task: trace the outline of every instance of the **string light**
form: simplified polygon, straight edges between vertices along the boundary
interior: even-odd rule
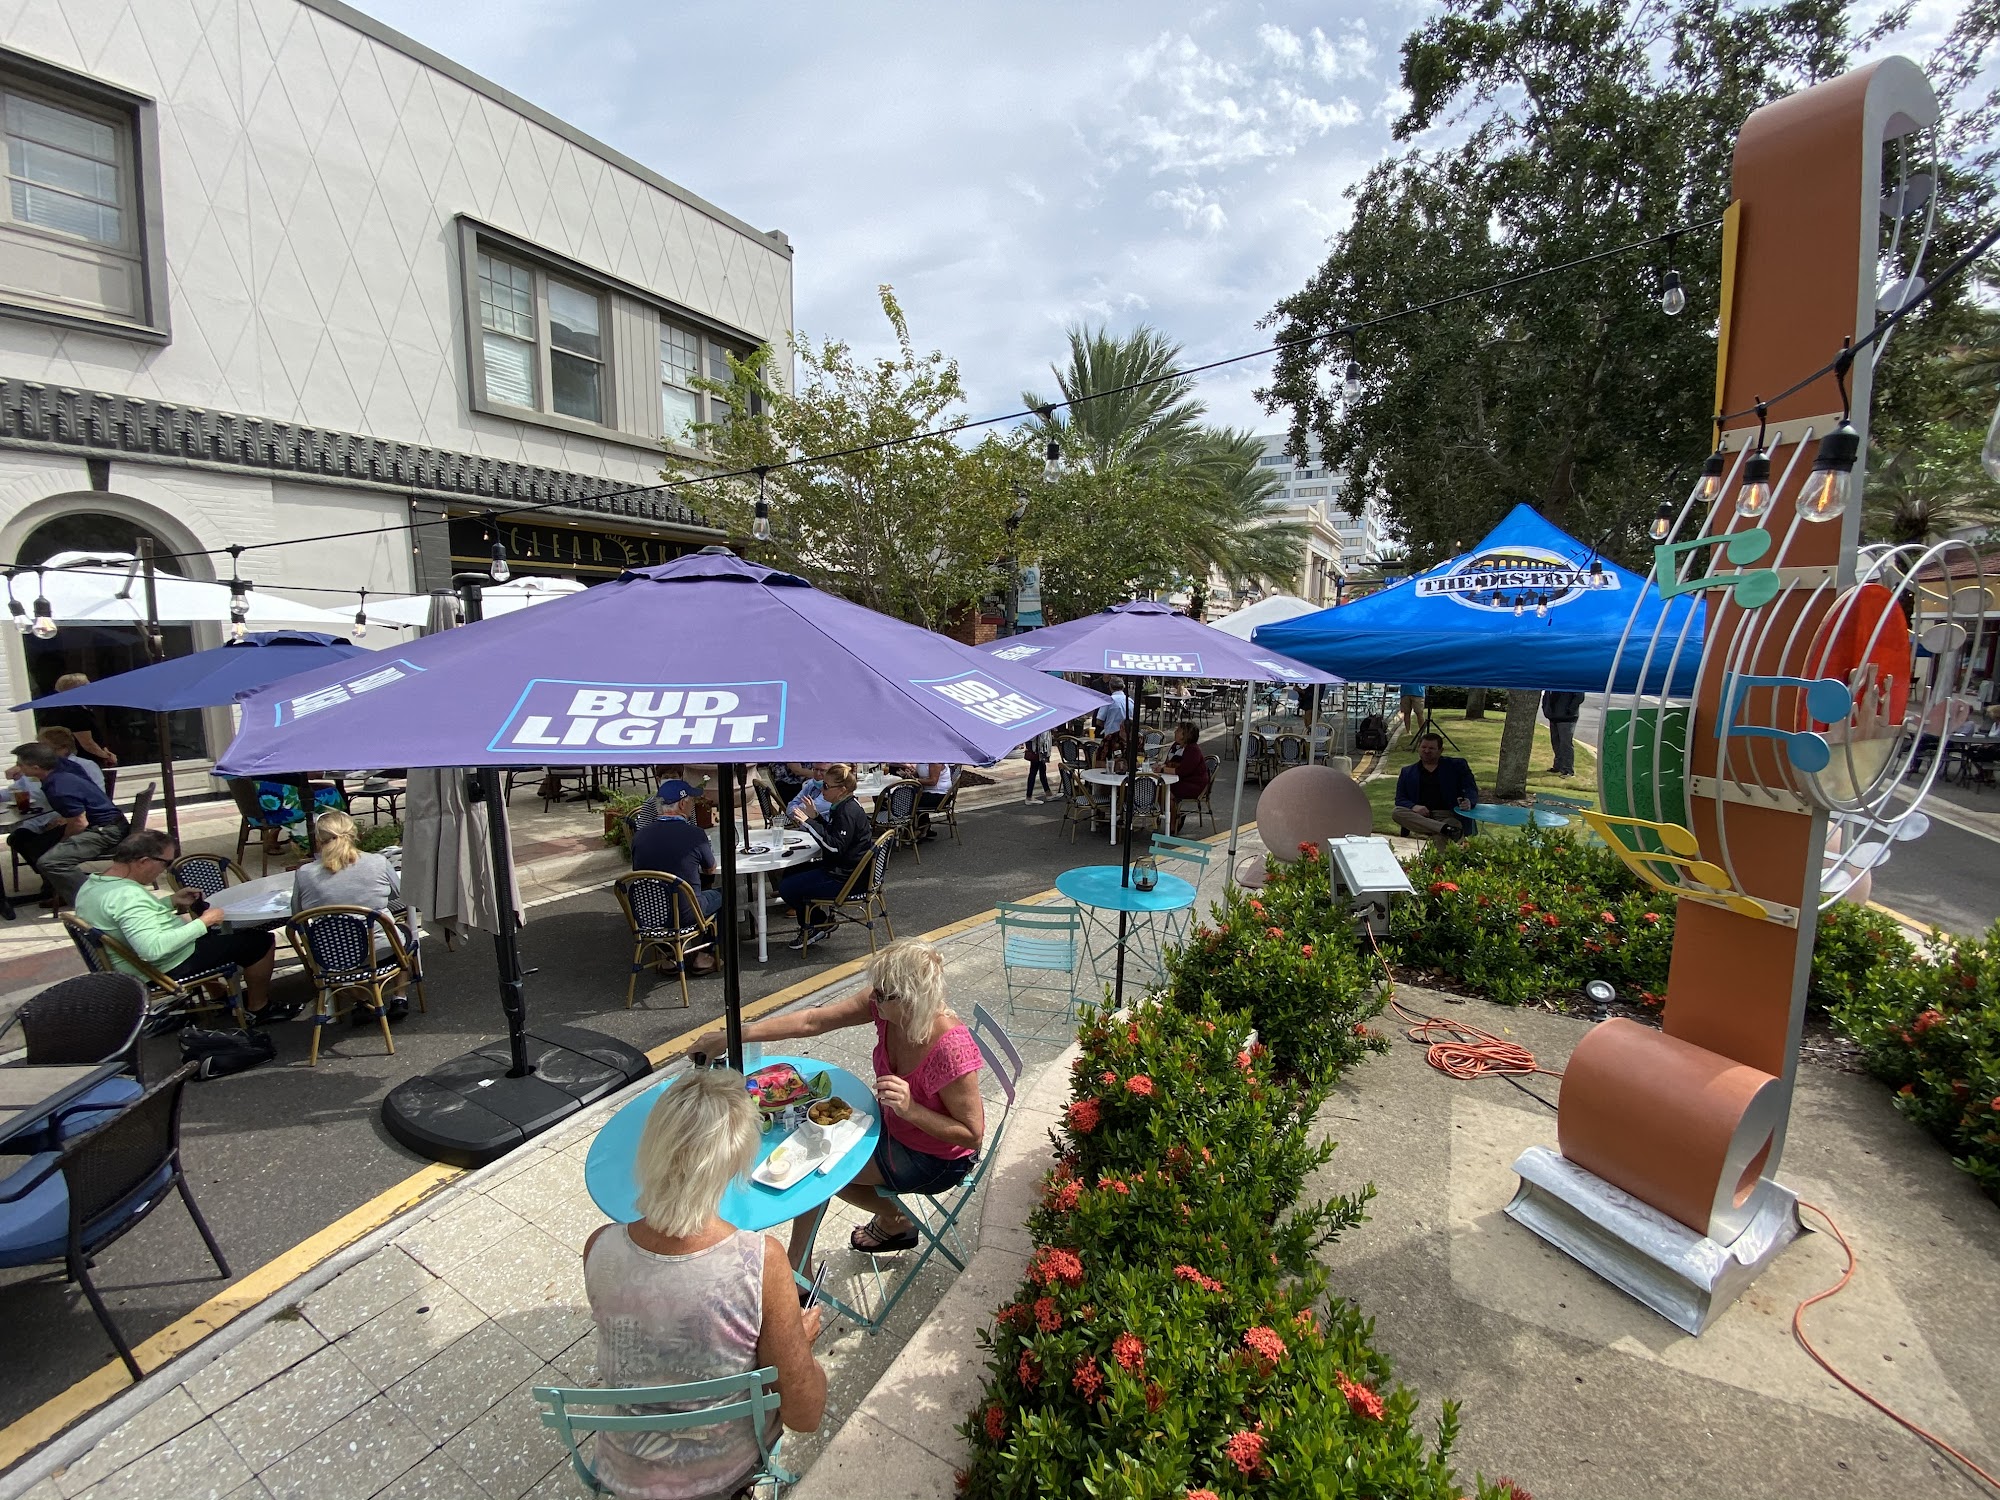
[[[1712,502],[1720,493],[1723,485],[1726,467],[1726,460],[1723,446],[1718,442],[1717,446],[1703,462],[1698,483],[1698,493],[1703,502]]]
[[[366,636],[368,627],[365,609],[367,590],[363,589],[359,591],[359,606],[350,633],[353,639],[360,640]]]
[[[1522,617],[1524,613],[1526,595],[1517,593],[1512,600],[1512,615],[1516,618]]]
[[[57,633],[57,627],[45,589],[45,576],[42,570],[37,569],[37,596],[34,602],[34,615],[31,632],[36,638],[44,641],[54,638]]]
[[[1796,501],[1798,516],[1810,522],[1824,522],[1836,519],[1845,513],[1850,497],[1852,474],[1860,452],[1859,433],[1850,421],[1844,420],[1820,440],[1814,466]]]
[[[509,565],[507,552],[504,544],[496,540],[491,549],[491,562],[488,574],[494,583],[506,583],[511,577],[511,570]]]
[[[1350,359],[1346,364],[1342,386],[1342,392],[1345,400],[1351,403],[1358,401],[1365,395],[1365,386],[1361,367],[1357,361]]]
[[[1679,272],[1670,268],[1663,275],[1659,300],[1663,311],[1670,316],[1676,316],[1684,310],[1687,300]]]
[[[1772,496],[1770,482],[1771,462],[1770,451],[1766,444],[1768,405],[1761,398],[1754,404],[1760,423],[1753,451],[1743,464],[1741,485],[1736,499],[1735,514],[1742,519],[1758,519],[1770,509]]]
[[[9,575],[9,589],[8,608],[14,625],[25,634],[29,629],[29,618],[25,606],[11,594],[11,575]]]
[[[232,642],[240,642],[246,638],[249,608],[247,596],[249,585],[237,575],[240,557],[244,547],[240,544],[233,544],[225,549],[230,554],[232,574],[228,584],[231,597],[229,608],[230,622],[229,635]]]
[[[1649,538],[1656,543],[1661,543],[1666,541],[1672,530],[1674,519],[1674,508],[1671,501],[1663,499],[1657,507],[1655,516],[1648,529]]]
[[[1044,482],[1052,484],[1060,479],[1063,467],[1063,458],[1061,446],[1056,435],[1054,408],[1043,406],[1035,409],[1044,424],[1047,432],[1043,478]]]
[[[1536,597],[1536,617],[1542,619],[1546,619],[1549,612],[1549,596],[1545,593],[1538,593]]]
[[[759,467],[757,471],[758,491],[755,503],[752,527],[752,537],[758,541],[769,541],[772,534],[767,489],[768,467]]]

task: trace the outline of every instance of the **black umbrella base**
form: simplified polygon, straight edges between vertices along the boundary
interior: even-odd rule
[[[652,1071],[646,1055],[602,1033],[568,1026],[548,1026],[526,1036],[531,1074],[509,1078],[510,1044],[504,1037],[394,1087],[382,1106],[383,1123],[394,1140],[429,1159],[469,1169],[491,1162],[582,1109]]]

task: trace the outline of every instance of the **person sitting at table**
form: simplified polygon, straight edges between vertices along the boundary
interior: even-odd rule
[[[696,788],[683,779],[670,779],[661,784],[655,797],[663,809],[659,817],[640,828],[631,841],[632,867],[635,871],[653,871],[676,875],[694,890],[702,919],[713,917],[722,905],[722,890],[703,888],[703,879],[716,873],[719,861],[708,836],[695,822]],[[718,966],[714,953],[705,951],[691,955],[689,973],[708,974]]]
[[[293,914],[315,907],[342,905],[387,911],[400,899],[399,875],[387,857],[359,849],[357,826],[349,814],[332,809],[316,816],[314,826],[316,857],[295,870],[291,904]],[[400,991],[389,997],[387,1015],[392,1023],[405,1019],[409,1013],[408,997]],[[351,1023],[358,1026],[376,1018],[373,1003],[361,1001],[352,1008]],[[387,960],[387,939],[377,934],[377,954]]]
[[[921,838],[928,839],[936,837],[928,814],[938,808],[950,793],[954,782],[955,767],[946,763],[916,763],[909,768],[911,776],[922,784],[923,788],[919,793],[916,805]]]
[[[1464,822],[1453,813],[1468,811],[1479,801],[1477,784],[1467,762],[1463,758],[1442,756],[1443,736],[1433,732],[1424,734],[1419,741],[1419,759],[1400,771],[1395,797],[1394,822],[1404,831],[1446,840],[1462,837],[1465,831]]]
[[[22,822],[7,835],[7,844],[20,860],[31,868],[64,837],[61,818],[51,809],[40,783],[24,775],[17,775],[13,788]],[[65,758],[65,769],[77,771],[103,789],[103,773],[94,762],[77,757],[77,742],[72,731],[52,724],[39,731],[37,738]]]
[[[77,919],[114,936],[137,957],[176,978],[186,978],[232,963],[242,969],[246,1009],[254,1016],[266,1011],[276,945],[271,932],[250,930],[225,932],[215,930],[225,917],[220,908],[206,907],[197,917],[154,895],[151,888],[178,853],[176,843],[165,831],[144,829],[126,834],[111,851],[109,869],[84,880],[75,901]],[[114,954],[113,966],[130,973],[129,966]]]
[[[15,747],[16,774],[38,781],[52,811],[58,815],[61,836],[34,865],[47,887],[43,904],[55,907],[73,906],[84,877],[80,867],[86,862],[104,859],[129,830],[128,819],[72,760],[59,755],[52,747],[39,740]]]
[[[962,1182],[976,1162],[984,1137],[984,1105],[977,1075],[982,1064],[978,1047],[965,1023],[948,1007],[942,956],[934,945],[914,938],[887,942],[870,962],[867,986],[854,994],[818,1007],[743,1024],[743,1041],[764,1043],[813,1037],[859,1025],[875,1026],[874,1093],[882,1109],[882,1130],[872,1159],[838,1196],[875,1216],[851,1232],[852,1248],[872,1256],[913,1248],[919,1243],[915,1226],[875,1190],[932,1197]],[[802,1272],[817,1213],[794,1220],[790,1259]],[[728,1041],[720,1028],[697,1037],[688,1051],[710,1057],[724,1053]]]
[[[828,810],[816,816],[801,805],[790,813],[822,851],[817,862],[786,875],[779,884],[779,897],[797,916],[800,934],[787,946],[800,952],[826,939],[835,924],[823,921],[808,930],[806,916],[808,901],[836,897],[873,845],[873,828],[869,815],[853,797],[858,780],[851,765],[839,762],[825,767],[821,786]]]
[[[1199,741],[1201,732],[1192,721],[1181,721],[1175,728],[1171,749],[1165,760],[1165,769],[1179,778],[1171,790],[1174,808],[1172,829],[1176,835],[1180,834],[1190,806],[1209,789],[1210,775]]]
[[[800,1310],[789,1261],[773,1236],[734,1227],[719,1212],[724,1192],[755,1160],[760,1140],[759,1110],[737,1071],[697,1069],[676,1080],[651,1106],[632,1166],[640,1220],[598,1227],[584,1248],[585,1293],[596,1328],[598,1383],[612,1387],[681,1385],[775,1367],[780,1407],[765,1440],[774,1445],[784,1428],[805,1432],[817,1429],[824,1415],[828,1381],[811,1348],[822,1327],[819,1308]],[[675,1431],[603,1431],[597,1437],[596,1468],[599,1481],[615,1496],[729,1497],[761,1462],[756,1435],[747,1418]]]
[[[787,762],[774,764],[768,767],[773,787],[782,802],[788,804],[801,793],[806,781],[815,777],[815,769],[810,763]]]
[[[827,763],[813,763],[804,767],[807,774],[796,793],[786,800],[785,811],[788,818],[796,819],[800,812],[823,819],[829,815],[831,803],[824,790],[824,777],[828,767]]]

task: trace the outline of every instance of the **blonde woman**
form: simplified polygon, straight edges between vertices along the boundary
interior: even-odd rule
[[[822,1319],[817,1307],[801,1313],[788,1261],[774,1238],[733,1227],[717,1213],[724,1190],[753,1163],[759,1144],[758,1111],[739,1072],[696,1069],[676,1081],[652,1106],[633,1162],[641,1220],[597,1229],[584,1248],[586,1294],[597,1329],[599,1381],[609,1387],[685,1384],[776,1367],[782,1425],[797,1431],[817,1430],[824,1412],[827,1377],[811,1353]],[[755,1434],[746,1420],[670,1432],[600,1432],[596,1473],[613,1494],[663,1500],[729,1495],[760,1462]]]
[[[870,1023],[876,1030],[874,1092],[883,1114],[883,1127],[873,1159],[839,1196],[874,1213],[874,1219],[852,1231],[851,1245],[862,1253],[881,1254],[912,1248],[919,1242],[914,1226],[876,1191],[883,1186],[896,1193],[935,1196],[962,1181],[974,1164],[983,1141],[985,1118],[979,1084],[980,1054],[968,1027],[947,1005],[942,957],[932,944],[907,938],[884,945],[870,965],[868,986],[854,995],[802,1012],[745,1024],[744,1041],[764,1043],[812,1037]],[[801,1266],[814,1221],[811,1215],[793,1222],[792,1264]],[[715,1057],[726,1049],[726,1034],[718,1029],[696,1039],[689,1051]]]
[[[382,855],[362,851],[358,844],[358,828],[349,814],[331,809],[314,819],[316,857],[295,870],[292,909],[294,913],[311,908],[342,905],[389,911],[400,896],[398,875],[391,863]],[[388,1017],[394,1023],[408,1015],[408,997],[398,992],[389,1000]],[[352,1019],[357,1026],[373,1018],[374,1005],[362,1002],[353,1008]],[[378,950],[386,948],[378,937]]]

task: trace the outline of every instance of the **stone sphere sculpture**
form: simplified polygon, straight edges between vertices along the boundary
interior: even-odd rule
[[[1326,766],[1300,765],[1282,772],[1261,791],[1257,810],[1257,822],[1267,859],[1286,863],[1296,858],[1300,843],[1322,844],[1329,839],[1373,832],[1373,812],[1361,787],[1352,777]]]

